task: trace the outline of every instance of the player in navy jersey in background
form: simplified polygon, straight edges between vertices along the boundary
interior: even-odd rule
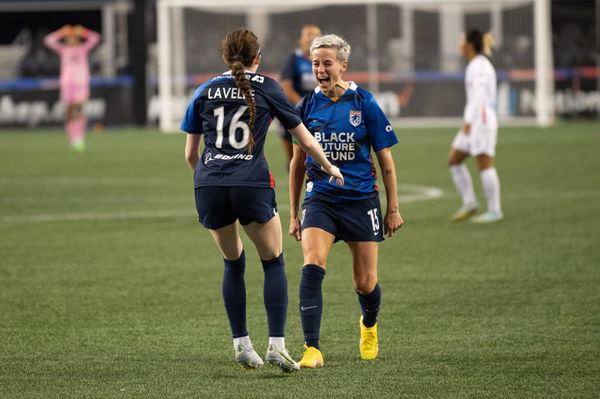
[[[230,70],[200,86],[195,92],[182,121],[181,129],[187,133],[185,153],[188,164],[193,169],[196,204],[200,222],[210,231],[224,258],[223,297],[232,332],[236,361],[248,368],[263,366],[263,361],[253,348],[246,326],[245,254],[239,234],[238,220],[256,247],[262,262],[264,273],[264,298],[269,330],[269,343],[265,359],[287,371],[299,370],[298,366],[289,355],[285,346],[284,333],[287,310],[287,282],[283,259],[281,225],[275,202],[274,183],[263,151],[266,135],[271,119],[275,116],[296,137],[303,149],[318,160],[332,180],[343,185],[343,179],[338,168],[329,162],[318,144],[305,127],[278,84],[274,80],[256,73],[261,59],[259,43],[256,36],[248,30],[238,29],[227,34],[222,43],[223,59]],[[205,147],[200,157],[199,146],[203,136]]]
[[[280,83],[283,90],[289,100],[292,104],[297,104],[303,96],[309,93],[316,85],[316,81],[312,72],[312,63],[310,59],[310,47],[315,37],[321,36],[321,29],[315,25],[307,25],[302,27],[298,41],[299,46],[288,58],[280,77]],[[283,146],[286,156],[286,165],[288,168],[293,154],[292,137],[286,129],[281,129],[280,134]]]
[[[346,71],[350,54],[350,45],[337,35],[327,35],[314,39],[311,48],[312,69],[319,85],[296,106],[305,124],[324,150],[329,160],[341,169],[345,181],[344,186],[328,184],[327,176],[322,172],[314,158],[295,145],[293,158],[290,167],[290,234],[302,242],[304,261],[300,286],[300,311],[306,350],[299,366],[311,368],[325,364],[319,345],[322,310],[322,284],[325,274],[328,254],[333,243],[339,240],[346,241],[353,259],[353,280],[362,314],[359,322],[360,336],[359,352],[363,359],[375,359],[378,353],[377,317],[381,300],[381,290],[378,283],[377,269],[378,243],[383,240],[383,233],[391,236],[404,224],[398,206],[396,174],[391,148],[398,140],[388,120],[371,94],[354,83],[343,81],[342,74]],[[375,153],[382,171],[387,200],[387,213],[382,217],[371,150]],[[299,214],[299,199],[305,172],[308,176],[301,218]]]

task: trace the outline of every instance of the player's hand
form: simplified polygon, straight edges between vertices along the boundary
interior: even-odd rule
[[[66,36],[71,34],[73,27],[70,25],[65,25],[61,28],[61,32],[63,36]]]
[[[302,240],[301,239],[301,223],[300,219],[296,216],[292,215],[290,219],[290,223],[289,234],[293,237],[298,241]]]
[[[462,128],[462,130],[467,136],[470,132],[471,128],[471,124],[469,123],[465,123]]]
[[[388,236],[388,237],[392,237],[397,230],[401,228],[403,224],[403,220],[398,209],[392,211],[388,210],[384,218],[384,234]]]
[[[329,163],[330,164],[326,166],[322,166],[321,169],[331,176],[328,183],[332,183],[334,180],[338,185],[343,186],[344,182],[344,178],[339,169],[339,168]]]

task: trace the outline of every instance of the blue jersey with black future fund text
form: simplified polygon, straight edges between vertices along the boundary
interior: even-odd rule
[[[396,144],[398,141],[389,121],[371,93],[359,87],[353,82],[349,82],[350,86],[343,96],[334,101],[322,93],[318,87],[304,98],[297,106],[305,125],[320,144],[330,162],[340,168],[345,180],[344,186],[328,183],[328,177],[320,168],[319,164],[307,155],[305,164],[308,177],[306,188],[306,198],[316,194],[321,198],[335,202],[342,200],[370,198],[377,195],[376,171],[371,154],[371,149],[376,152]]]
[[[183,118],[181,129],[190,134],[204,134],[205,147],[194,174],[195,188],[206,186],[229,186],[274,187],[274,181],[267,164],[264,147],[267,131],[273,117],[277,117],[286,129],[294,128],[302,122],[295,110],[285,96],[280,86],[274,80],[259,74],[255,74],[247,71],[246,76],[250,82],[256,105],[256,114],[253,133],[255,143],[252,153],[248,153],[247,147],[250,133],[249,122],[249,114],[243,92],[236,85],[231,72],[227,72],[205,83],[197,88]]]

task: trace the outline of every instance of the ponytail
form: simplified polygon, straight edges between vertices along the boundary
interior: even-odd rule
[[[252,93],[252,89],[250,83],[245,74],[245,67],[250,67],[259,53],[260,49],[257,38],[255,34],[245,29],[237,29],[228,33],[223,40],[222,45],[223,56],[227,64],[231,69],[233,77],[237,87],[244,93],[245,100],[248,107],[249,117],[249,125],[250,131],[247,149],[248,153],[252,153],[255,144],[253,132],[256,116],[256,103]]]
[[[247,150],[249,154],[252,153],[255,144],[254,139],[253,132],[256,115],[256,104],[252,92],[250,83],[246,76],[243,63],[240,61],[234,61],[230,65],[236,85],[244,94],[245,100],[248,107],[249,117],[249,125],[250,129]]]

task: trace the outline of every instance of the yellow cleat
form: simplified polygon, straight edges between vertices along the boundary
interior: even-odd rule
[[[375,359],[378,355],[378,340],[377,323],[371,327],[364,326],[363,321],[362,315],[359,322],[360,328],[360,345],[359,347],[362,360],[363,359]]]
[[[454,221],[459,221],[464,220],[469,218],[475,214],[479,211],[479,206],[476,202],[471,204],[467,204],[462,206],[456,213],[452,215],[451,220]]]
[[[322,354],[319,350],[314,347],[308,347],[304,344],[305,351],[301,361],[298,362],[298,365],[303,368],[315,368],[319,366],[323,366],[324,362]]]

